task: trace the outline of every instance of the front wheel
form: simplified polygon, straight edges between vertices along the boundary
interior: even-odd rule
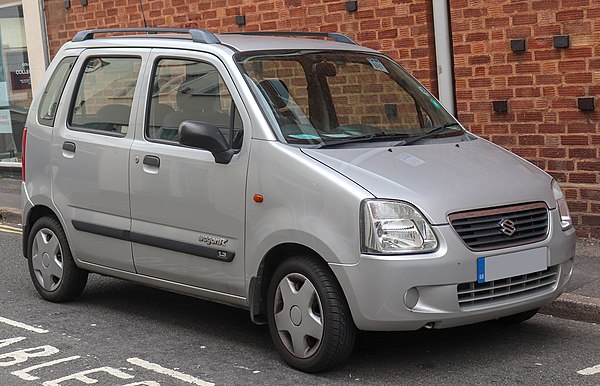
[[[61,225],[54,217],[47,216],[41,218],[34,223],[30,232],[27,247],[27,257],[30,274],[35,288],[44,299],[54,302],[61,302],[71,300],[80,295],[86,285],[88,273],[77,267],[72,257],[66,236]]]
[[[325,263],[307,256],[301,256],[286,260],[276,269],[269,286],[267,299],[268,321],[271,336],[278,351],[284,360],[293,367],[306,372],[316,372],[328,370],[343,364],[351,354],[355,341],[356,329],[343,293],[335,278]]]

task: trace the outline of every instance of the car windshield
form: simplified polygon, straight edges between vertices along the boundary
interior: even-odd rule
[[[265,113],[283,140],[290,144],[326,146],[349,143],[405,140],[402,144],[415,143],[411,138],[461,136],[465,131],[425,88],[397,64],[384,56],[374,54],[338,51],[289,51],[287,52],[251,53],[239,54],[236,58]]]

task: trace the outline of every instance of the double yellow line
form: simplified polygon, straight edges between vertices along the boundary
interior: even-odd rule
[[[0,232],[4,233],[21,234],[22,234],[22,229],[19,227],[10,226],[5,224],[1,224],[0,222]]]

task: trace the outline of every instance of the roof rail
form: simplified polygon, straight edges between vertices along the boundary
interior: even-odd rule
[[[357,43],[351,39],[344,35],[340,33],[320,32],[312,32],[290,31],[251,31],[249,32],[228,32],[223,34],[255,35],[258,36],[296,36],[319,37],[327,37],[339,42],[345,43],[352,44],[356,45]]]
[[[194,29],[172,28],[152,28],[148,27],[146,28],[118,28],[106,29],[84,30],[77,33],[72,39],[73,42],[79,42],[94,39],[94,35],[100,33],[120,33],[143,32],[151,34],[162,33],[178,33],[191,35],[193,41],[198,43],[217,44],[221,41],[211,32],[206,30]]]

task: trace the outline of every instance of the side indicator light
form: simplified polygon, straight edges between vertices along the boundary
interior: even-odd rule
[[[261,203],[265,200],[264,199],[263,195],[259,194],[255,194],[253,197],[253,200],[257,203]]]

